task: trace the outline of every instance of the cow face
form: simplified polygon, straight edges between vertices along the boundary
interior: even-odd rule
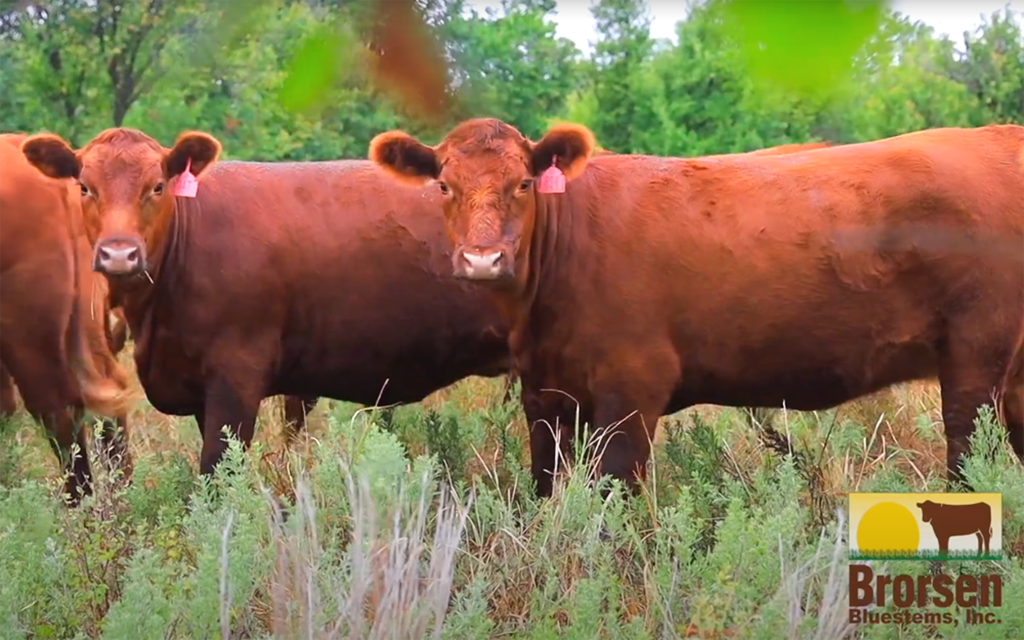
[[[21,148],[27,159],[45,175],[55,178],[75,178],[81,187],[81,200],[87,233],[94,250],[93,268],[113,281],[147,273],[147,257],[154,242],[159,242],[156,222],[173,211],[172,185],[191,161],[190,171],[198,176],[218,159],[221,148],[219,141],[204,133],[188,132],[181,135],[172,149],[166,149],[144,133],[131,129],[118,128],[105,130],[80,150],[75,151],[60,137],[48,133],[30,137],[23,142]]]
[[[370,144],[369,157],[392,176],[407,183],[422,185],[434,181],[442,194],[447,233],[454,246],[453,267],[455,276],[476,280],[500,281],[515,277],[517,263],[525,264],[536,216],[535,180],[557,160],[557,166],[569,181],[582,172],[595,146],[593,134],[583,126],[568,124],[555,126],[537,143],[531,142],[513,127],[496,119],[476,119],[459,124],[437,147],[426,146],[407,134],[397,131],[380,134]]]
[[[929,500],[924,502],[916,503],[916,505],[922,512],[922,521],[926,523],[930,522],[934,515],[934,510],[941,506]]]

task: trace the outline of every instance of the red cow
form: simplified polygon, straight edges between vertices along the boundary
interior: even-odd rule
[[[978,554],[989,553],[991,538],[993,534],[991,523],[991,506],[983,502],[967,504],[950,504],[936,503],[929,500],[915,504],[921,509],[923,522],[931,525],[938,542],[940,554],[949,554],[949,539],[956,536],[975,535],[978,541]]]
[[[503,309],[511,325],[510,348],[523,385],[538,492],[550,493],[554,446],[549,430],[537,420],[571,422],[575,414],[613,437],[600,460],[600,470],[631,483],[643,475],[658,417],[698,403],[822,410],[904,381],[938,377],[941,386],[949,478],[958,478],[978,410],[1001,385],[1024,319],[1024,127],[1012,125],[921,131],[884,140],[775,156],[739,155],[686,159],[630,155],[592,157],[593,134],[582,125],[556,125],[536,144],[499,120],[479,119],[459,124],[437,147],[426,146],[399,130],[378,135],[370,144],[370,158],[402,182],[419,185],[432,182],[442,196],[447,232],[455,248],[451,269],[457,277],[480,282]],[[555,163],[568,181],[563,193],[538,193],[538,179]],[[1018,418],[1008,425],[1012,433],[1024,429]]]
[[[136,370],[152,406],[169,415],[195,415],[204,439],[199,470],[208,474],[223,455],[222,427],[229,424],[246,444],[251,441],[260,401],[269,396],[328,397],[368,404],[416,401],[471,374],[496,376],[509,371],[506,324],[483,290],[450,279],[450,260],[444,257],[444,226],[436,214],[441,199],[434,189],[399,188],[369,161],[291,163],[217,162],[221,143],[205,133],[185,132],[169,150],[136,129],[109,129],[76,152],[57,136],[42,133],[23,142],[23,154],[47,176],[78,178],[96,270],[106,276],[123,307],[133,337]],[[195,198],[175,196],[172,191],[187,167],[201,181]]]
[[[14,384],[20,391],[27,410],[46,427],[56,453],[69,473],[65,486],[73,504],[90,491],[90,469],[82,420],[84,408],[117,420],[122,427],[133,397],[124,371],[117,365],[103,332],[103,311],[95,321],[90,317],[94,282],[83,268],[81,250],[89,246],[83,241],[81,212],[74,182],[47,179],[27,163],[17,146],[26,136],[16,134],[0,135],[0,210],[3,214],[3,234],[0,240],[0,304],[2,324],[0,331],[0,379],[4,412],[14,410]],[[123,428],[119,435],[104,428],[105,451],[122,455],[121,462],[129,466]],[[81,453],[72,459],[72,445],[78,445]],[[104,299],[106,289],[100,288],[95,295]]]

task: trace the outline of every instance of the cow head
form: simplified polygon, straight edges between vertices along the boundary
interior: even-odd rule
[[[515,276],[517,261],[524,261],[536,216],[535,180],[557,160],[557,166],[569,181],[581,174],[595,147],[594,135],[583,126],[571,124],[557,125],[535,144],[513,127],[496,119],[476,119],[459,124],[435,147],[426,146],[404,132],[392,131],[378,135],[370,142],[369,157],[392,176],[407,183],[422,185],[434,180],[442,195],[447,232],[454,246],[453,267],[456,276],[477,280],[504,280]]]
[[[31,135],[20,147],[26,158],[44,174],[53,178],[75,178],[80,185],[82,207],[87,233],[93,248],[93,269],[111,279],[141,275],[147,271],[147,256],[161,219],[173,209],[172,182],[191,164],[190,170],[196,177],[216,162],[221,150],[221,144],[207,133],[189,132],[180,135],[173,149],[166,149],[144,133],[133,129],[117,128],[105,130],[80,150],[75,151],[59,136],[48,134]]]
[[[916,503],[916,505],[922,512],[922,521],[926,523],[930,522],[934,515],[935,510],[941,506],[929,500],[924,502]]]

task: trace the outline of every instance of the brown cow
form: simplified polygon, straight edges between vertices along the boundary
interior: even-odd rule
[[[118,330],[110,316],[112,312],[108,284],[99,274],[93,273],[90,264],[91,247],[86,236],[81,206],[76,205],[69,208],[77,244],[78,270],[81,285],[78,290],[77,299],[78,308],[85,323],[85,335],[94,366],[104,376],[115,380],[122,389],[129,389],[130,383],[127,374],[117,361],[117,355],[124,346],[124,340],[118,345]],[[127,477],[131,475],[132,465],[127,443],[128,425],[128,416],[126,411],[112,420],[104,420],[100,431],[101,451],[112,468],[118,465]],[[0,416],[12,414],[15,409],[14,394],[15,384],[8,371],[0,361]],[[22,144],[29,136],[23,133],[0,133],[0,144],[6,144],[18,154]],[[68,184],[69,188],[75,188],[75,184]]]
[[[922,510],[922,522],[930,523],[938,541],[940,554],[948,554],[950,538],[955,536],[976,535],[978,540],[978,554],[989,554],[991,538],[993,534],[991,524],[991,506],[983,502],[967,504],[941,504],[928,500],[915,505]]]
[[[300,432],[304,430],[306,426],[307,414],[314,409],[318,401],[318,397],[304,398],[284,396],[284,412],[286,435],[289,441],[294,441]],[[111,350],[115,354],[121,353],[127,341],[128,333],[127,321],[121,308],[117,307],[109,310],[109,321],[107,325],[107,334]],[[0,402],[5,401],[3,382],[3,373],[0,369]],[[90,255],[92,250],[87,247]],[[95,277],[102,278],[98,273]]]
[[[1012,125],[922,131],[884,140],[775,156],[739,155],[691,159],[611,155],[590,159],[595,138],[584,126],[558,125],[536,144],[502,121],[480,118],[460,124],[436,147],[425,146],[401,131],[380,134],[370,144],[370,158],[401,181],[421,185],[433,180],[444,199],[445,224],[455,248],[451,270],[460,278],[484,282],[511,322],[510,348],[523,385],[524,405],[531,428],[533,471],[541,494],[550,493],[554,448],[549,429],[535,426],[537,420],[571,422],[575,415],[614,436],[600,461],[600,470],[633,484],[644,472],[657,417],[700,403],[822,410],[907,380],[940,378],[950,479],[958,478],[977,412],[1000,386],[1024,320],[1024,157],[1024,127]],[[555,161],[569,182],[564,193],[538,193],[535,182]]]
[[[136,369],[151,404],[162,413],[196,416],[204,439],[200,469],[210,473],[225,449],[220,427],[230,425],[245,443],[251,440],[260,400],[268,396],[329,397],[366,404],[412,402],[472,374],[495,376],[509,371],[506,324],[483,290],[450,278],[450,258],[444,258],[444,227],[439,217],[440,197],[434,189],[399,188],[370,161],[290,163],[217,162],[221,144],[206,133],[183,133],[170,150],[135,129],[110,129],[75,153],[58,137],[41,133],[22,144],[23,153],[47,176],[78,177],[97,270],[105,274],[121,300],[134,341]],[[174,197],[171,188],[188,165],[201,181],[196,198]]]
[[[14,384],[19,388],[27,411],[47,429],[53,448],[69,473],[65,486],[73,504],[90,491],[90,469],[82,420],[84,408],[122,422],[133,398],[124,373],[113,360],[106,343],[101,322],[89,321],[92,281],[83,275],[80,259],[82,220],[75,183],[44,178],[25,161],[17,146],[26,136],[6,133],[0,137],[0,206],[3,216],[3,234],[0,246],[0,362],[11,383],[4,390],[4,410],[12,409]],[[107,450],[126,454],[123,439],[108,442]],[[80,455],[72,457],[72,445],[79,445]],[[104,429],[104,439],[111,435],[109,429]]]

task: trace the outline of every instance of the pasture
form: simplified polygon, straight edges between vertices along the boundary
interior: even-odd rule
[[[525,424],[516,398],[503,404],[501,379],[469,378],[415,405],[374,410],[323,399],[310,417],[308,434],[289,448],[284,440],[280,397],[265,401],[251,454],[234,445],[210,484],[196,479],[200,437],[193,421],[159,414],[143,403],[131,416],[130,444],[136,467],[130,485],[97,467],[96,493],[74,511],[58,506],[59,470],[39,427],[22,412],[4,423],[0,456],[0,610],[5,638],[571,638],[916,639],[1021,638],[1024,634],[1024,473],[991,415],[983,415],[966,475],[977,490],[1004,494],[1003,561],[947,563],[947,572],[997,572],[1005,576],[998,624],[965,628],[962,611],[954,607],[955,625],[847,625],[846,492],[943,490],[944,451],[936,386],[908,385],[821,413],[776,412],[761,429],[738,410],[703,406],[662,419],[648,484],[639,498],[602,500],[578,466],[565,471],[550,501],[538,501],[529,490]],[[924,574],[929,565],[904,562],[901,570]],[[130,347],[120,358],[131,369]]]

